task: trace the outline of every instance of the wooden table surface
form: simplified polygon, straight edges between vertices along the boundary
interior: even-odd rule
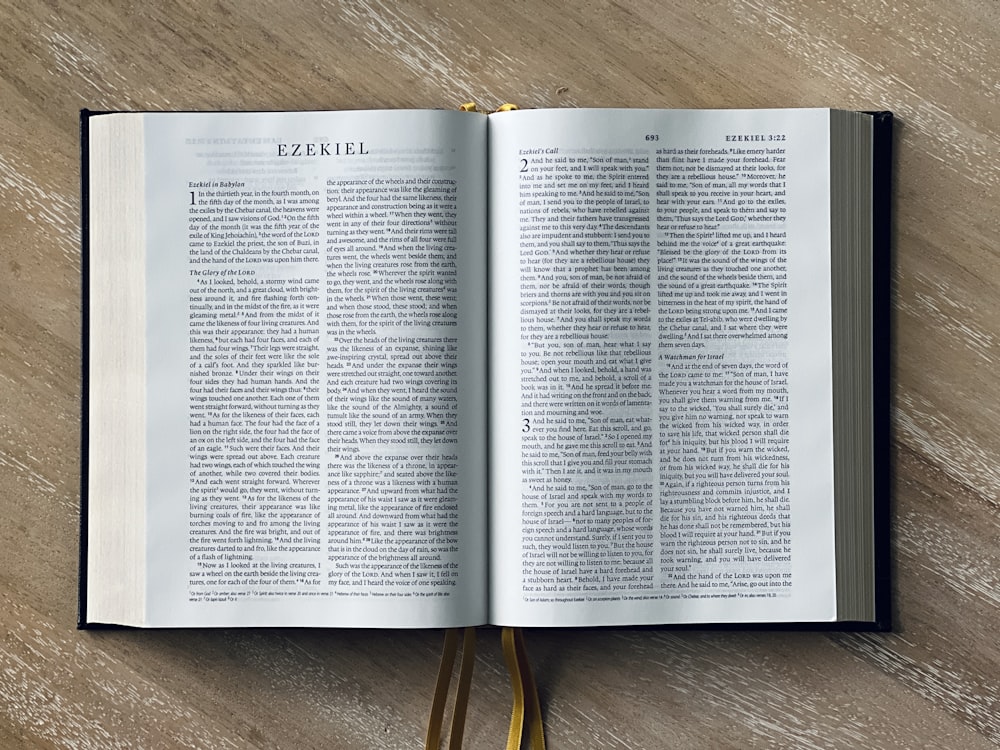
[[[772,0],[664,4],[653,2],[417,2],[239,3],[235,2],[73,3],[4,0],[0,5],[0,593],[0,747],[410,748],[420,746],[441,640],[440,632],[268,631],[78,632],[75,628],[80,463],[81,263],[79,236],[78,109],[312,109],[450,107],[470,98],[491,106],[511,99],[526,107],[617,106],[686,107],[836,106],[853,109],[892,109],[899,118],[895,166],[893,473],[894,632],[886,634],[641,630],[527,633],[540,687],[550,748],[980,748],[1000,746],[1000,311],[1000,5],[994,0],[859,2]],[[502,747],[509,693],[496,630],[482,633],[466,747]]]

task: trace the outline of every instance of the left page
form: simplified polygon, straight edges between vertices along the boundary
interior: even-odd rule
[[[449,111],[369,112],[145,114],[147,358],[147,624],[153,626],[257,626],[436,627],[476,624],[485,621],[485,379],[484,118]]]

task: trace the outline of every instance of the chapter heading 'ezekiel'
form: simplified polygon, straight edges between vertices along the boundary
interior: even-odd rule
[[[318,156],[340,156],[365,155],[369,154],[364,142],[353,142],[292,143],[277,143],[277,156],[281,157]]]

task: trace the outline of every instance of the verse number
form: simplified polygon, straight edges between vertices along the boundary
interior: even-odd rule
[[[657,134],[646,134],[645,136],[645,140],[648,141],[658,141],[659,139],[659,135]]]
[[[531,431],[531,423],[529,418],[522,418],[522,422],[521,431],[523,433],[527,433]]]

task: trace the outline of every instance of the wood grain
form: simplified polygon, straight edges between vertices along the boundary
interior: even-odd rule
[[[900,119],[895,162],[893,493],[894,633],[876,634],[633,630],[529,632],[551,748],[983,748],[1000,746],[1000,369],[1000,67],[1000,6],[993,0],[846,2],[771,0],[696,3],[624,2],[409,2],[243,3],[7,2],[0,9],[0,396],[0,746],[32,748],[407,748],[419,745],[440,645],[440,633],[388,631],[79,632],[74,629],[79,495],[81,277],[77,116],[78,109],[320,109],[453,106],[471,98],[491,107],[511,99],[524,106],[758,107],[815,105],[894,110]],[[495,632],[485,631],[478,661],[466,746],[498,747],[506,731],[506,678]]]

